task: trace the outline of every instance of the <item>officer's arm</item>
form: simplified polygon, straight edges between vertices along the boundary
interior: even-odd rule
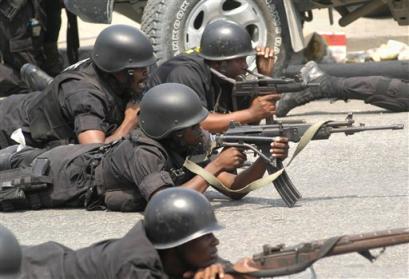
[[[105,139],[105,143],[109,143],[119,139],[125,136],[131,132],[132,130],[136,128],[138,121],[139,103],[129,103],[125,111],[125,116],[123,121],[119,127],[108,137]]]
[[[97,130],[87,130],[78,134],[78,142],[81,144],[104,143],[105,141],[105,134],[103,131]]]
[[[125,111],[125,116],[123,121],[121,124],[110,136],[106,137],[106,135],[103,131],[99,130],[88,130],[81,132],[78,136],[78,141],[80,144],[101,143],[109,143],[114,141],[120,139],[125,136],[137,126],[137,121],[138,119],[137,114],[139,110],[139,104],[129,104]]]
[[[242,188],[254,181],[262,177],[266,170],[266,166],[263,160],[259,158],[248,168],[238,174],[237,175],[229,172],[221,172],[217,177],[225,186],[233,190],[237,190]],[[241,199],[248,194],[243,194],[233,193],[226,191],[219,191],[229,197],[233,199]]]
[[[250,167],[241,172],[237,175],[228,171],[235,170],[240,167],[241,167],[246,158],[241,151],[235,148],[228,148],[223,151],[212,161],[205,167],[206,170],[215,176],[227,187],[234,190],[240,189],[263,176],[266,170],[266,164],[261,158],[257,159]],[[280,137],[274,140],[271,145],[271,153],[273,157],[281,159],[287,158],[288,154],[288,139]],[[201,176],[197,175],[192,179],[184,184],[183,186],[202,192],[206,191],[209,185]],[[233,199],[240,199],[247,194],[234,193],[222,190],[220,192]]]
[[[237,175],[225,171],[220,173],[217,177],[222,183],[231,189],[236,190],[240,189],[251,183],[256,180],[262,177],[266,170],[266,163],[262,158],[258,158],[250,167],[241,172]],[[289,147],[288,143],[288,139],[283,137],[277,137],[271,144],[270,154],[274,157],[283,160],[288,157],[288,151]],[[221,191],[226,195],[234,199],[240,198],[246,195],[244,194],[238,194],[232,193],[225,191],[226,192]]]
[[[200,176],[196,175],[191,179],[180,186],[195,190],[199,192],[204,193],[207,189],[209,186],[208,182]],[[214,162],[210,162],[209,164],[204,167],[204,169],[215,176],[218,176],[224,170],[224,166],[221,165]]]
[[[206,130],[212,133],[221,133],[227,130],[229,126],[230,122],[235,121],[233,122],[238,122],[243,124],[254,123],[259,121],[255,114],[253,114],[249,108],[244,110],[238,111],[226,114],[211,112],[205,120],[201,122],[201,127]]]
[[[236,170],[239,167],[241,167],[246,158],[245,154],[236,148],[227,148],[208,164],[203,168],[215,176],[219,178],[226,187],[237,189],[243,184],[236,181],[236,175],[226,171]],[[265,170],[265,165],[261,162],[256,163],[242,174],[239,175],[237,180],[243,179],[243,183],[247,183],[262,176]],[[205,192],[209,185],[205,179],[198,175],[196,176],[184,184],[182,185],[200,192]],[[224,194],[233,199],[239,199],[246,195],[244,194],[237,194],[224,191],[220,191]]]
[[[223,132],[227,129],[231,121],[238,122],[244,124],[256,123],[265,118],[274,116],[276,111],[275,102],[280,99],[280,95],[276,94],[271,94],[257,97],[253,100],[248,108],[243,110],[237,111],[227,114],[214,113],[210,113],[208,117],[201,124],[203,128],[213,133]]]
[[[257,68],[258,72],[264,75],[268,76],[272,76],[274,68],[274,50],[273,48],[265,47],[257,47],[256,50],[256,60]]]

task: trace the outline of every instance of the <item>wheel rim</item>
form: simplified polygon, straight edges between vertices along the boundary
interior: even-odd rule
[[[260,46],[265,46],[267,42],[267,24],[263,18],[262,13],[257,4],[251,0],[200,0],[194,7],[187,18],[184,30],[184,48],[188,49],[200,46],[200,39],[206,25],[212,20],[219,18],[226,18],[234,21],[244,26],[249,33],[252,40],[253,47]],[[255,68],[255,57],[248,57],[247,61],[251,68]]]

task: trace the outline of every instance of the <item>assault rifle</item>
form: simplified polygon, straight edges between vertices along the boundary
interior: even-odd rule
[[[298,245],[287,247],[283,244],[274,246],[266,245],[263,246],[263,253],[255,254],[248,264],[249,268],[245,268],[252,271],[241,272],[237,271],[231,267],[226,268],[226,273],[237,275],[253,277],[259,278],[264,277],[283,276],[300,272],[311,266],[321,258],[356,252],[372,262],[380,255],[374,256],[370,253],[369,249],[383,248],[382,253],[387,246],[392,246],[402,244],[409,243],[409,228],[395,229],[362,234],[338,236],[327,239],[298,244]]]
[[[303,121],[277,122],[273,124],[261,125],[243,125],[233,122],[225,133],[212,136],[212,148],[223,147],[236,147],[251,150],[262,158],[267,162],[267,172],[271,174],[283,168],[282,161],[272,158],[270,152],[270,144],[276,136],[281,136],[286,137],[292,142],[299,142],[304,135],[311,137],[312,140],[328,139],[333,133],[344,133],[348,136],[359,132],[375,130],[392,130],[403,129],[403,124],[379,126],[366,126],[362,123],[355,127],[352,114],[349,114],[345,121],[328,121],[317,127],[311,127],[314,126]],[[273,181],[275,187],[278,192],[288,207],[293,207],[297,201],[301,198],[301,195],[289,178],[285,170],[277,179]],[[308,141],[301,145],[306,145]],[[313,132],[310,128],[314,128]]]
[[[239,81],[228,77],[217,71],[211,68],[212,73],[213,73],[220,78],[232,84],[233,85],[232,94],[232,98],[233,110],[236,111],[239,109],[238,102],[239,97],[249,97],[252,99],[255,97],[259,96],[272,94],[272,92],[281,93],[298,92],[310,87],[314,87],[319,86],[319,83],[311,83],[308,79],[308,77],[302,77],[299,75],[297,75],[293,78],[274,78],[263,75],[247,70],[246,69],[247,73],[255,77],[257,79],[247,79]]]

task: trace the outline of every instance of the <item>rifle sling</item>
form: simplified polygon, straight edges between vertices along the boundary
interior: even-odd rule
[[[216,177],[203,168],[191,161],[187,158],[185,161],[183,166],[191,172],[201,176],[204,179],[213,187],[220,191],[225,192],[245,194],[263,187],[273,182],[284,172],[285,168],[283,168],[269,175],[256,180],[245,186],[239,189],[234,190],[227,187]],[[322,121],[310,126],[303,135],[286,167],[288,167],[296,156],[303,150],[319,130],[323,125],[330,121]]]

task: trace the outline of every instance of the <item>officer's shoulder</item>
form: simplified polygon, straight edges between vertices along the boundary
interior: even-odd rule
[[[147,154],[145,155],[150,156],[163,157],[161,158],[167,157],[167,153],[165,148],[157,141],[146,136],[144,136],[142,132],[138,129],[133,131],[130,135],[123,140],[123,144],[127,146],[127,148],[133,149],[132,153],[135,154],[135,153],[142,154]]]

